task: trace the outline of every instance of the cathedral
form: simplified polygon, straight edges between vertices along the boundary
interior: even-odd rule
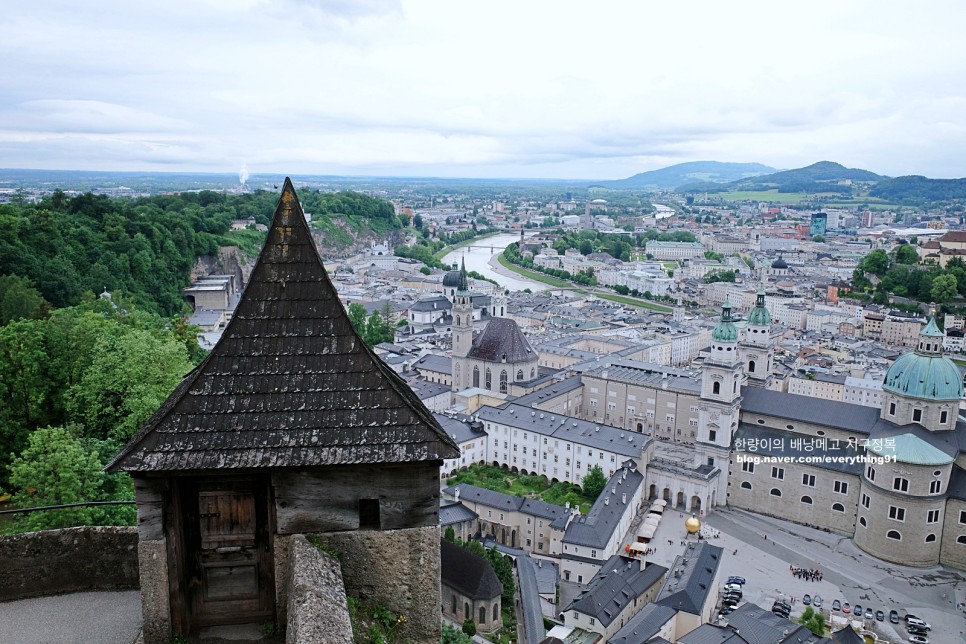
[[[452,361],[453,391],[460,391],[471,388],[481,388],[494,393],[508,394],[510,383],[521,383],[534,380],[538,374],[539,357],[514,320],[493,315],[481,332],[474,338],[473,329],[474,296],[469,290],[467,275],[464,264],[454,280],[451,273],[444,277],[444,288],[453,299],[452,312]],[[499,313],[503,312],[500,304]]]
[[[955,363],[943,354],[943,335],[932,318],[921,332],[917,348],[899,358],[888,370],[884,382],[881,409],[772,391],[766,388],[773,352],[768,331],[770,320],[760,292],[757,305],[749,314],[743,338],[739,339],[728,302],[713,332],[710,353],[703,365],[698,406],[698,425],[690,467],[671,466],[661,458],[660,445],[646,472],[650,495],[699,511],[723,504],[830,530],[851,538],[859,548],[879,558],[906,565],[966,567],[966,419],[958,414],[964,391],[963,380]]]

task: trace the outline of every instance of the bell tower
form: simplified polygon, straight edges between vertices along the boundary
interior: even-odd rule
[[[729,460],[733,434],[737,429],[740,409],[741,389],[743,379],[742,364],[738,354],[738,332],[733,322],[730,302],[726,301],[723,307],[722,316],[712,333],[711,354],[703,364],[701,393],[698,403],[698,427],[695,443],[695,467],[708,466],[720,470],[716,488],[716,503],[723,506],[726,502]]]

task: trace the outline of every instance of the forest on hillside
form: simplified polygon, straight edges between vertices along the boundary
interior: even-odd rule
[[[199,256],[216,254],[218,247],[237,243],[230,229],[232,220],[252,218],[258,223],[269,224],[278,195],[265,191],[236,195],[208,191],[162,195],[133,199],[114,199],[89,193],[70,198],[59,190],[38,203],[11,203],[0,207],[0,275],[16,275],[27,278],[53,308],[78,304],[85,293],[119,292],[130,298],[138,308],[169,317],[184,310],[185,303],[180,290],[188,285],[190,271]],[[367,219],[377,231],[403,227],[391,203],[358,193],[305,191],[299,195],[305,211],[313,213],[313,222],[323,226],[340,217],[355,222]]]
[[[204,358],[193,328],[186,324],[183,314],[189,312],[181,293],[198,256],[215,254],[219,246],[252,241],[256,231],[230,232],[232,220],[250,218],[268,225],[278,195],[266,192],[237,196],[205,191],[136,199],[115,199],[87,194],[71,198],[59,191],[38,203],[15,203],[0,206],[0,314],[0,499],[21,507],[134,499],[129,475],[103,473],[104,466],[156,410],[185,375]],[[342,218],[374,221],[374,228],[402,227],[390,203],[359,194],[304,192],[299,199],[315,221]],[[134,506],[99,506],[19,515],[0,524],[0,533],[75,525],[132,523]]]

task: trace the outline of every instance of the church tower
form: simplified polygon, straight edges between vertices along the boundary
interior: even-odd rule
[[[695,443],[695,467],[708,466],[720,470],[715,489],[715,499],[712,505],[724,505],[726,501],[730,451],[733,435],[738,425],[743,375],[741,361],[738,354],[738,332],[732,319],[730,302],[725,301],[721,319],[712,332],[711,353],[703,364],[701,393],[698,403],[698,428]]]
[[[771,382],[774,350],[770,330],[772,320],[771,315],[765,306],[765,290],[761,287],[757,294],[756,306],[749,312],[744,336],[738,347],[739,357],[747,377],[746,384],[767,389]]]
[[[460,391],[469,387],[469,375],[466,360],[472,346],[473,334],[473,309],[471,293],[469,292],[468,281],[464,259],[459,274],[459,280],[453,301],[452,312],[453,319],[452,336],[453,391]]]

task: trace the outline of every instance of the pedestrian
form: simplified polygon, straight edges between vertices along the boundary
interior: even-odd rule
[[[733,555],[737,555],[738,549],[735,549],[733,553]]]

